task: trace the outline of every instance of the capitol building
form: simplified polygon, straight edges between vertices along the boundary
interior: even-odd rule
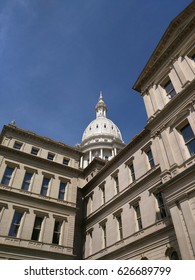
[[[20,128],[14,122],[3,127],[0,136],[0,259],[21,260],[139,260],[195,260],[195,43],[195,1],[172,20],[132,88],[143,98],[147,114],[147,121],[145,127],[125,145],[120,130],[107,116],[108,108],[101,91],[96,104],[92,104],[92,111],[95,106],[95,117],[84,130],[81,143],[74,147]]]

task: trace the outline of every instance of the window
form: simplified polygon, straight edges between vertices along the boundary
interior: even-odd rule
[[[28,172],[26,172],[24,178],[22,186],[23,191],[24,190],[29,190],[29,188],[33,174]]]
[[[31,150],[31,154],[36,155],[38,155],[39,149],[38,148],[34,148],[34,146]]]
[[[39,241],[40,237],[40,234],[42,226],[43,221],[43,217],[40,217],[36,216],[33,229],[31,240]]]
[[[5,171],[4,174],[3,178],[2,179],[1,184],[3,184],[9,186],[11,181],[12,175],[14,171],[14,168],[12,167],[7,166]]]
[[[107,246],[107,242],[106,227],[106,222],[105,222],[100,225],[102,230],[102,248],[106,248]]]
[[[87,215],[91,214],[93,210],[93,192],[92,192],[86,197],[87,207]]]
[[[9,236],[16,237],[17,237],[21,221],[23,215],[24,214],[16,211],[15,211],[12,221],[11,226],[9,232]]]
[[[194,155],[195,153],[195,136],[194,132],[193,132],[191,127],[188,122],[188,124],[187,124],[181,129],[180,130],[181,133],[185,142],[185,144],[187,147],[189,151],[190,155]]]
[[[155,195],[157,200],[159,211],[159,218],[162,219],[166,217],[167,215],[164,203],[164,200],[162,192],[158,192],[160,193],[156,193],[156,195]]]
[[[100,187],[102,195],[102,202],[104,205],[106,201],[105,194],[105,184],[101,185]]]
[[[49,185],[50,181],[50,178],[44,177],[43,180],[41,190],[41,195],[46,196],[48,192]]]
[[[55,244],[60,244],[60,238],[62,226],[62,221],[58,221],[56,220],[54,225],[54,229],[52,243]]]
[[[60,182],[59,190],[58,199],[63,200],[64,200],[65,196],[65,192],[67,184],[67,182]]]
[[[148,158],[148,163],[149,161],[150,168],[154,167],[155,164],[154,163],[153,155],[151,150],[150,148],[147,152],[146,150],[146,154]]]
[[[135,215],[136,213],[137,224],[138,230],[141,230],[143,228],[142,225],[141,215],[139,203],[135,205],[134,204]]]
[[[131,182],[135,181],[135,172],[133,163],[132,163],[128,165],[130,172],[131,178]]]
[[[19,150],[21,149],[22,145],[23,144],[19,142],[15,142],[13,148]]]
[[[169,80],[163,85],[165,86],[163,86],[166,92],[167,92],[167,96],[171,99],[172,98],[176,95],[176,92],[172,83],[171,80]]]
[[[121,215],[120,215],[116,216],[116,217],[118,225],[118,234],[119,240],[122,240],[123,238],[123,233],[122,224],[122,220]]]
[[[114,178],[115,184],[116,193],[119,193],[119,181],[118,176],[117,174]]]
[[[53,161],[55,155],[51,153],[48,153],[47,159]]]
[[[69,159],[65,158],[63,158],[63,164],[68,166],[70,161]]]

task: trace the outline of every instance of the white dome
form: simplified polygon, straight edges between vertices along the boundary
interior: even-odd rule
[[[98,118],[97,118],[90,123],[85,130],[82,137],[82,142],[85,141],[89,140],[92,138],[100,137],[111,138],[111,139],[113,138],[120,141],[121,142],[123,142],[122,137],[120,131],[116,125],[109,119],[105,117],[100,117]]]

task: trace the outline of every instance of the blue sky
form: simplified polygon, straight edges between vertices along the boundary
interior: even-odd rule
[[[181,12],[192,1],[162,0],[38,0],[0,0],[0,127],[15,120],[18,127],[29,130],[73,146],[81,142],[82,134],[87,125],[95,118],[95,106],[98,100],[100,89],[108,108],[108,116],[120,129],[125,143],[129,142],[134,135],[141,131],[146,124],[147,118],[142,97],[132,89],[132,87],[171,20]]]

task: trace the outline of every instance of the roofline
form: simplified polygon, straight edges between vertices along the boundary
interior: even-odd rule
[[[164,45],[169,38],[172,34],[172,32],[175,28],[177,26],[185,19],[189,17],[189,12],[191,12],[195,11],[195,3],[193,0],[189,5],[172,20],[169,24],[165,31],[156,47],[152,53],[136,81],[133,86],[132,88],[137,91],[141,93],[141,85],[142,83],[146,83],[148,79],[149,76],[149,79],[155,70],[156,72],[156,67],[153,66],[159,62],[158,56],[164,55],[163,56],[160,61],[161,63],[165,55],[167,58],[166,51],[163,54],[162,51],[163,47],[164,49]],[[186,30],[183,30],[182,34],[184,33],[185,37],[186,35]],[[181,39],[179,36],[178,40],[181,44]],[[194,24],[194,20],[192,20],[191,24],[193,25]],[[178,43],[174,45],[178,46]]]
[[[69,146],[67,145],[62,142],[57,141],[47,137],[39,135],[31,131],[22,129],[15,126],[15,125],[10,124],[8,125],[4,125],[0,136],[0,140],[2,141],[2,137],[5,135],[6,131],[10,131],[15,132],[18,134],[22,134],[22,135],[30,137],[36,139],[45,143],[48,143],[56,146],[62,149],[71,151],[72,152],[80,156],[84,154],[78,149],[79,148]]]

